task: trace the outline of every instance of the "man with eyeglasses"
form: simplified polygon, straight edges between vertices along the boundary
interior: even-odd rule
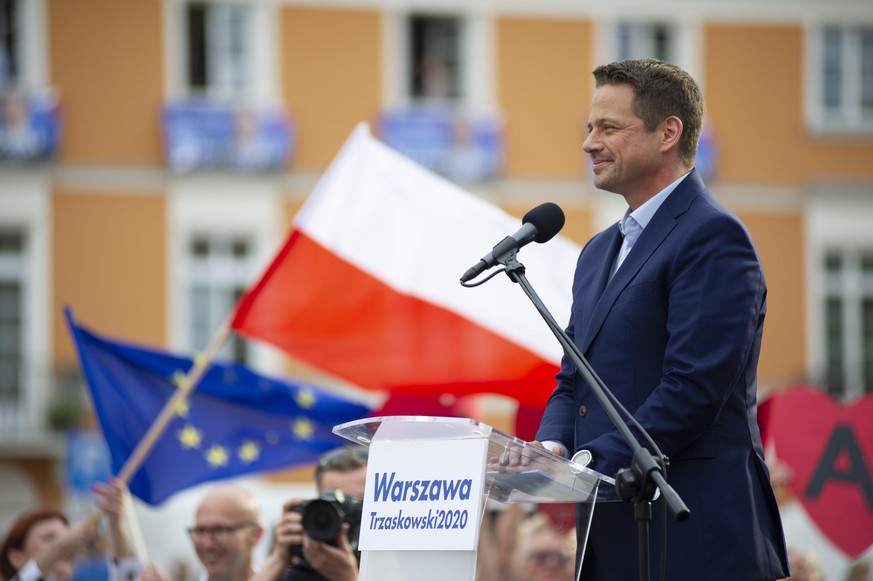
[[[188,530],[197,555],[205,570],[200,581],[243,581],[255,575],[253,563],[253,551],[263,534],[263,530],[258,521],[258,502],[249,491],[239,485],[230,484],[220,486],[207,493],[196,510],[195,525]]]
[[[293,509],[304,501],[295,497],[284,505],[282,516],[276,528],[275,547],[261,571],[252,581],[351,581],[358,581],[358,557],[348,538],[348,524],[344,525],[333,544],[316,541],[308,537],[304,532],[300,512]],[[315,472],[315,478],[319,496],[327,491],[340,491],[347,496],[362,500],[366,478],[367,456],[368,450],[362,447],[348,446],[324,454],[320,459]],[[302,547],[303,559],[291,556],[291,547],[297,545]]]
[[[574,577],[575,532],[562,533],[552,525],[544,514],[540,513],[531,517],[521,524],[518,531],[518,547],[513,564],[518,581],[571,581]]]

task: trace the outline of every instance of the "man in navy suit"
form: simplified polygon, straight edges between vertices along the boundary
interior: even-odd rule
[[[623,196],[629,207],[621,221],[592,238],[580,253],[573,283],[573,305],[567,331],[595,371],[670,459],[666,478],[692,511],[685,523],[666,513],[666,580],[771,581],[789,576],[781,522],[764,458],[756,416],[756,373],[766,307],[766,284],[756,251],[744,225],[711,197],[693,165],[705,108],[699,87],[685,71],[654,59],[618,61],[597,68],[584,151],[591,157],[595,187]],[[565,357],[536,439],[558,455],[570,456],[583,449],[591,451],[591,468],[610,476],[631,463],[630,450],[570,360]],[[638,579],[637,527],[631,502],[609,502],[596,505],[581,576],[586,581],[621,581]],[[652,578],[657,578],[661,565],[662,499],[655,499],[650,544]]]

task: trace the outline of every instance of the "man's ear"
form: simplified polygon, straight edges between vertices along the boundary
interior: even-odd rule
[[[254,527],[253,526],[252,543],[253,546],[257,544],[261,539],[263,535],[264,531],[263,527],[259,524]]]
[[[675,116],[670,116],[663,120],[659,129],[662,142],[662,151],[666,151],[674,147],[678,148],[679,142],[684,129],[681,119]]]
[[[29,560],[28,558],[21,550],[12,548],[8,550],[8,558],[10,563],[14,566],[16,570],[21,570],[24,566]]]

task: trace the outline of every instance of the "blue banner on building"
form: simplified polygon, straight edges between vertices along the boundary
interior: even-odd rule
[[[293,153],[296,140],[295,127],[290,118],[284,111],[277,109],[258,109],[233,107],[205,102],[168,103],[163,109],[163,124],[167,164],[173,171],[188,172],[207,169],[218,169],[245,172],[260,172],[281,170],[287,165]]]
[[[110,478],[110,455],[102,436],[98,431],[77,430],[66,433],[66,477],[68,489],[72,491],[90,494],[91,486],[98,482],[108,482]]]
[[[0,109],[0,161],[17,163],[49,160],[54,157],[59,143],[61,124],[60,104],[57,94],[52,91],[26,93],[15,90],[9,90],[0,94],[2,105]]]
[[[698,142],[698,146],[695,161],[695,166],[702,178],[706,182],[714,182],[717,176],[718,160],[718,145],[716,140],[716,136],[711,126],[711,123],[707,122],[703,128]]]
[[[463,114],[446,108],[413,107],[382,112],[378,127],[380,139],[389,146],[426,167],[458,183],[474,183],[498,177],[504,162],[504,143],[502,122],[498,116],[493,114]]]

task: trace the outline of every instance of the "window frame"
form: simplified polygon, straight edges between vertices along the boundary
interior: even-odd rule
[[[8,88],[15,88],[27,92],[37,89],[45,88],[47,84],[47,45],[44,41],[47,34],[45,0],[11,0],[16,2],[15,26],[18,30],[18,54],[16,60],[17,74],[13,83],[8,87],[0,86],[0,92]]]
[[[873,35],[873,20],[861,20],[855,19],[851,21],[819,21],[807,26],[806,33],[806,76],[805,105],[807,126],[812,134],[824,136],[846,136],[873,137],[873,106],[865,115],[861,105],[861,88],[860,35],[862,31]],[[832,31],[838,32],[841,46],[841,103],[836,113],[829,112],[825,104],[825,66],[826,34]],[[871,61],[869,65],[873,72],[873,48],[871,48]],[[855,92],[855,99],[849,96]],[[873,84],[873,78],[869,82]]]
[[[593,20],[594,62],[605,63],[615,61],[619,52],[618,31],[621,24],[646,25],[667,25],[672,33],[672,63],[682,68],[694,77],[704,90],[706,81],[704,73],[703,54],[705,49],[704,34],[704,23],[695,14],[678,14],[676,18],[664,20],[663,11],[638,11],[634,12],[618,11],[615,13],[597,17]]]
[[[0,242],[0,299],[5,295],[7,283],[17,294],[16,304],[12,309],[14,316],[9,320],[14,320],[16,327],[15,332],[16,338],[10,341],[4,328],[6,320],[4,314],[8,306],[0,303],[0,371],[6,355],[10,354],[14,356],[15,378],[12,385],[17,390],[7,393],[4,389],[4,378],[0,372],[0,401],[9,400],[24,401],[27,379],[25,359],[27,311],[25,307],[28,288],[27,273],[27,264],[29,260],[29,250],[30,242],[26,227],[9,224],[0,226],[0,237],[4,238],[8,236],[17,238],[19,248],[15,251],[6,252]]]
[[[248,3],[235,0],[169,0],[164,3],[165,57],[164,63],[166,96],[169,100],[205,99],[231,105],[262,106],[274,105],[279,102],[279,88],[281,84],[281,74],[280,57],[275,48],[279,44],[280,20],[278,13],[282,5],[269,2]],[[240,9],[246,14],[246,22],[248,54],[245,58],[244,73],[247,79],[243,86],[235,89],[217,85],[199,89],[189,84],[188,17],[189,6],[196,4],[227,10]]]
[[[449,7],[444,10],[430,5],[426,10],[407,9],[383,12],[382,41],[382,60],[385,66],[382,77],[383,97],[382,106],[387,109],[402,109],[426,104],[437,105],[414,99],[408,89],[410,85],[409,71],[411,67],[410,54],[409,21],[411,16],[453,17],[460,20],[461,36],[459,44],[459,59],[461,64],[459,98],[438,104],[457,110],[492,110],[496,107],[495,94],[496,77],[495,36],[495,24],[493,15],[468,8]]]
[[[251,238],[250,233],[242,232],[199,231],[195,229],[187,234],[187,251],[184,258],[187,272],[188,315],[186,323],[190,341],[186,348],[190,351],[204,348],[232,310],[247,287],[251,285],[256,275],[253,262],[255,241]],[[252,357],[248,345],[236,335],[231,335],[219,351],[219,357],[239,363],[248,364]],[[246,250],[244,259],[238,261],[234,249],[241,242]],[[194,247],[204,243],[207,249],[206,256],[202,258],[192,251]],[[205,293],[205,306],[196,304],[195,296],[197,292]],[[206,308],[206,321],[195,320],[202,307]],[[197,328],[198,324],[204,327],[200,333]]]
[[[873,301],[873,270],[866,282],[869,288],[865,290],[860,261],[863,256],[873,261],[873,235],[867,219],[873,206],[869,200],[869,192],[861,188],[831,187],[827,189],[817,188],[810,193],[806,210],[807,230],[807,311],[810,324],[807,339],[808,376],[811,382],[830,392],[836,399],[846,402],[865,394],[864,375],[873,361],[865,361],[862,315],[865,308],[864,300]],[[833,366],[830,353],[835,338],[841,344],[838,363],[845,379],[845,387],[837,389],[829,385],[829,374]],[[830,256],[839,256],[842,264],[840,277],[833,276],[834,269],[828,267]],[[838,338],[833,336],[833,318],[829,317],[828,309],[839,309]],[[873,393],[873,385],[869,385],[867,393]]]
[[[466,68],[466,42],[468,33],[464,16],[456,13],[438,13],[415,11],[406,14],[404,29],[404,80],[403,89],[406,97],[412,104],[451,106],[456,106],[462,104],[466,101],[467,89]],[[425,20],[436,21],[452,21],[456,26],[457,37],[453,47],[455,62],[450,64],[450,68],[454,70],[453,81],[456,85],[454,90],[443,96],[439,95],[415,94],[416,79],[415,68],[422,63],[416,63],[416,40],[413,36],[413,31],[415,20],[420,22]]]
[[[186,49],[184,53],[186,68],[185,82],[190,95],[230,101],[236,101],[246,98],[253,84],[251,74],[254,64],[253,44],[256,33],[251,12],[248,6],[232,3],[191,1],[185,5],[185,39]],[[193,25],[191,20],[192,12],[195,7],[203,10],[201,46],[194,47],[191,37]],[[196,73],[202,76],[202,85],[195,84],[192,57],[195,51],[202,52],[202,69]]]
[[[51,189],[46,177],[5,174],[2,195],[3,211],[0,215],[0,229],[22,232],[25,240],[20,262],[22,287],[20,342],[22,352],[21,373],[23,390],[19,401],[8,407],[0,403],[0,437],[14,437],[34,441],[42,440],[47,430],[47,419],[45,411],[50,395],[53,364],[52,349],[51,265],[50,250],[52,244],[51,223]]]
[[[177,180],[168,192],[169,241],[167,259],[171,274],[169,282],[170,305],[168,311],[171,346],[180,351],[191,353],[201,352],[207,348],[207,344],[195,345],[189,316],[193,309],[191,303],[191,290],[198,277],[192,275],[192,262],[189,258],[190,243],[196,237],[244,239],[250,243],[249,267],[245,276],[240,279],[246,289],[255,283],[280,247],[287,230],[281,219],[284,215],[279,183],[271,180],[245,180],[245,194],[241,195],[241,178],[229,178],[216,174],[205,174]],[[268,372],[280,372],[282,357],[278,351],[262,343],[250,343],[247,347],[247,364]],[[210,332],[210,341],[219,334],[220,325]],[[230,308],[225,316],[232,315]]]
[[[614,44],[614,60],[618,60],[630,58],[639,58],[652,57],[678,64],[680,52],[680,28],[677,23],[659,19],[650,19],[622,18],[617,20],[611,28],[612,40]],[[631,27],[638,30],[644,30],[651,33],[655,27],[662,27],[669,34],[666,57],[661,55],[639,54],[635,52],[628,54],[622,52],[621,34],[624,27]]]
[[[865,328],[865,310],[873,301],[873,268],[866,273],[863,264],[865,260],[873,262],[873,247],[846,246],[840,247],[833,246],[823,250],[821,255],[824,289],[821,306],[823,325],[824,365],[820,373],[823,385],[836,399],[853,399],[873,392],[873,384],[866,375],[873,362],[873,358],[868,359],[865,354],[871,352],[873,326]],[[829,267],[834,256],[839,257],[840,267],[838,271]],[[842,380],[835,386],[831,381],[835,368]],[[840,320],[834,322],[832,311]],[[834,336],[834,330],[839,331],[839,336]]]

